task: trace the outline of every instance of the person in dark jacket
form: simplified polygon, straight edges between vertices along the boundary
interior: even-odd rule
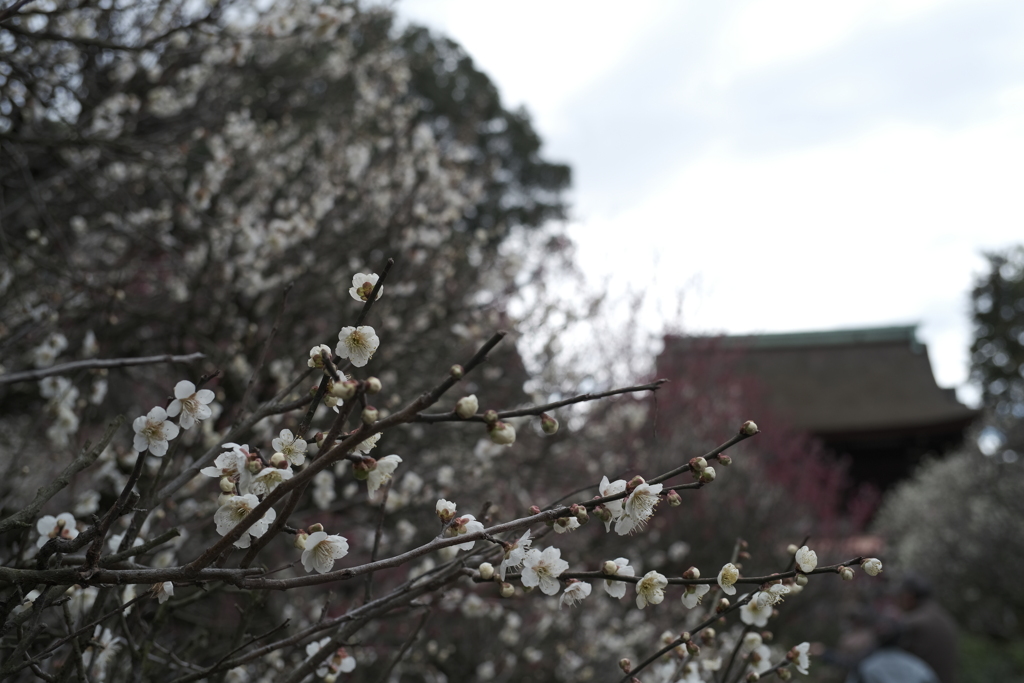
[[[901,649],[898,644],[902,634],[902,623],[890,617],[879,617],[875,619],[874,632],[878,647],[858,663],[846,678],[846,683],[940,683],[934,671],[920,658]]]
[[[959,666],[959,652],[957,626],[952,617],[932,597],[931,584],[921,576],[909,575],[903,580],[899,597],[899,604],[904,613],[902,624],[902,634],[899,643],[904,650],[921,658],[935,671],[940,683],[956,683]]]

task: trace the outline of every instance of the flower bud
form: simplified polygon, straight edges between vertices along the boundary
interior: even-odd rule
[[[271,458],[270,462],[272,466],[280,468],[286,467],[288,463],[287,458],[283,453],[279,452],[275,452]]]
[[[773,632],[765,630],[760,633],[763,642],[767,643],[772,642],[773,638]]]
[[[593,511],[602,522],[607,523],[611,522],[613,518],[612,512],[603,506],[599,505],[600,506],[595,507]]]
[[[464,375],[464,369],[460,364],[456,364],[450,367],[450,376],[455,379],[460,380]]]
[[[246,468],[250,473],[255,474],[259,473],[262,470],[263,466],[262,462],[257,458],[253,458],[248,460],[246,464]]]
[[[376,469],[376,460],[369,457],[364,457],[352,464],[352,466],[354,475],[357,480],[367,480],[370,472]]]
[[[699,656],[700,651],[700,647],[696,643],[689,639],[686,644],[686,649],[689,654],[694,657]]]
[[[789,544],[786,549],[789,554],[794,556],[799,549],[795,544]]]
[[[732,465],[732,457],[725,454],[721,454],[718,459],[720,464],[727,467]]]
[[[692,636],[691,636],[690,632],[687,631],[680,633],[679,640],[685,643],[690,641]]]
[[[305,549],[306,545],[306,539],[308,538],[308,534],[304,530],[299,530],[296,535],[293,545],[299,549]]]
[[[585,524],[589,522],[589,516],[588,512],[586,508],[582,506],[577,506],[577,509],[575,513],[575,517],[581,525]]]
[[[364,424],[369,425],[373,424],[378,418],[378,410],[372,406],[366,406],[361,413],[361,419]]]
[[[882,572],[882,562],[876,558],[866,558],[861,564],[862,569],[870,576],[876,576]]]
[[[690,468],[694,471],[699,472],[703,471],[707,466],[707,462],[705,458],[701,457],[696,457],[690,459],[689,464]]]
[[[455,409],[456,414],[463,419],[469,418],[476,414],[479,408],[478,398],[474,395],[469,395],[458,400]]]
[[[218,505],[221,506],[228,504],[233,496],[233,495],[229,493],[221,493],[218,497]]]
[[[709,483],[713,481],[716,477],[716,473],[713,467],[708,466],[701,472],[700,477],[700,482],[705,483]]]
[[[747,420],[741,427],[740,433],[746,436],[751,436],[759,433],[757,425],[752,421]]]
[[[307,528],[308,533],[315,533],[324,531],[323,525],[319,523],[315,523],[311,525]]]
[[[783,681],[789,681],[792,677],[792,673],[788,667],[778,667],[775,672],[779,679]]]
[[[643,477],[636,475],[627,483],[626,491],[630,493],[638,487],[646,483]]]
[[[481,579],[488,581],[492,579],[494,575],[494,568],[492,564],[487,562],[484,562],[479,565],[478,569]]]
[[[483,415],[484,422],[489,426],[493,426],[498,422],[499,418],[497,412],[492,409],[488,409],[490,410],[485,411]]]
[[[716,606],[716,613],[722,613],[726,611],[730,606],[730,601],[726,598],[722,597],[718,602]]]
[[[230,477],[221,477],[219,484],[220,490],[224,493],[233,493],[235,490],[235,484]]]
[[[681,497],[676,490],[670,490],[666,495],[666,499],[671,507],[677,507],[681,505],[682,501]]]
[[[327,435],[319,431],[314,435],[314,439],[319,449],[323,447],[323,443]]]
[[[846,581],[851,581],[855,578],[855,573],[853,569],[849,567],[843,567],[839,572],[842,579]]]
[[[714,628],[709,627],[701,631],[701,639],[704,644],[710,646],[714,641],[716,636],[716,632]]]
[[[545,413],[540,416],[541,424],[541,428],[544,434],[549,435],[553,435],[558,431],[559,425],[557,419]]]
[[[488,434],[492,442],[499,445],[511,446],[515,441],[516,435],[514,427],[510,424],[499,421],[489,427]]]
[[[619,660],[619,666],[622,671],[627,674],[631,672],[632,668],[631,661],[627,658],[623,658]]]
[[[457,507],[455,503],[443,499],[439,499],[436,504],[435,508],[435,512],[442,522],[446,523],[452,520],[455,515]]]
[[[540,510],[539,506],[534,505],[529,508],[529,511],[531,515],[535,515],[540,514],[541,510]]]
[[[683,574],[684,579],[694,580],[700,578],[700,573],[698,568],[694,566],[690,566]]]
[[[608,560],[603,563],[602,568],[602,572],[606,575],[617,575],[618,569],[618,565],[614,561]]]
[[[514,595],[515,591],[514,587],[511,583],[503,582],[500,586],[500,593],[501,597],[506,598],[510,598]]]
[[[371,376],[365,380],[365,390],[367,394],[375,394],[379,393],[382,389],[382,384],[380,380],[376,377]]]
[[[749,671],[744,679],[749,683],[754,683],[760,679],[759,674],[754,671]]]
[[[796,585],[802,587],[806,586],[809,582],[809,578],[804,574],[797,574],[795,578]]]

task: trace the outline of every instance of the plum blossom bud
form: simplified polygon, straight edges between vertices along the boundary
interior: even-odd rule
[[[631,661],[627,658],[621,658],[618,663],[621,670],[625,673],[630,673],[632,669]]]
[[[557,419],[545,413],[540,416],[541,420],[541,428],[544,434],[549,435],[553,435],[558,431],[559,425]]]
[[[329,392],[332,396],[345,400],[349,400],[354,397],[359,383],[353,380],[347,380],[338,382],[331,382],[329,386]]]
[[[606,575],[616,575],[618,572],[618,564],[611,560],[608,560],[603,563],[602,568],[602,572]]]
[[[666,495],[666,499],[671,507],[677,507],[681,505],[682,499],[678,492],[674,490],[670,490]]]
[[[234,497],[234,495],[230,493],[222,493],[218,497],[218,505],[222,507],[232,500]]]
[[[514,594],[515,590],[514,586],[510,583],[506,582],[502,582],[500,586],[500,593],[501,597],[506,598],[511,598]]]
[[[765,630],[760,633],[763,642],[772,642],[773,638],[773,632]]]
[[[497,412],[492,409],[484,412],[483,417],[484,420],[487,425],[492,426],[498,422],[499,418]]]
[[[255,474],[259,473],[262,470],[263,466],[262,462],[257,458],[253,458],[248,460],[246,464],[246,468],[250,473]]]
[[[640,475],[637,475],[627,482],[626,491],[631,492],[646,482]]]
[[[586,524],[589,520],[589,516],[588,512],[584,506],[578,506],[575,515],[576,520],[581,524]]]
[[[751,671],[746,674],[745,680],[749,683],[754,683],[760,679],[760,675],[755,671]]]
[[[436,504],[435,509],[437,515],[441,520],[442,522],[447,523],[455,517],[457,507],[455,503],[443,499],[439,499]]]
[[[779,667],[775,672],[779,679],[783,681],[787,681],[791,680],[792,676],[792,672],[788,668],[784,667]]]
[[[307,531],[310,533],[314,533],[323,532],[324,528],[322,524],[318,523],[314,523],[308,527]]]
[[[541,510],[540,510],[539,506],[534,505],[529,508],[529,511],[531,515],[535,515],[540,514]]]
[[[375,394],[379,393],[382,389],[382,384],[380,380],[376,377],[371,376],[365,380],[366,392],[368,394]]]
[[[817,558],[816,553],[805,545],[798,549],[795,555],[796,564],[802,573],[807,573],[813,571],[817,565]]]
[[[709,627],[700,632],[702,642],[706,645],[711,645],[714,641],[717,634],[714,628]]]
[[[839,571],[841,578],[845,581],[851,581],[855,578],[855,573],[853,569],[849,567],[844,567]]]
[[[314,436],[314,440],[319,448],[323,448],[323,443],[326,437],[324,433],[318,431]]]
[[[741,427],[740,433],[746,436],[751,436],[759,433],[757,425],[752,421],[747,420]]]
[[[699,656],[700,651],[700,647],[694,642],[691,640],[686,642],[686,649],[689,654],[694,657]]]
[[[283,453],[279,452],[275,452],[270,461],[271,465],[275,467],[279,468],[287,466],[288,462],[287,457]]]
[[[221,477],[219,484],[220,490],[225,493],[230,493],[234,492],[235,488],[235,484],[230,477]]]
[[[689,462],[690,469],[696,472],[700,472],[704,470],[707,466],[707,462],[705,458],[701,457],[694,457]]]
[[[301,549],[305,549],[306,543],[306,539],[308,538],[309,534],[302,530],[299,530],[296,535],[295,540],[293,544],[295,548]]]
[[[460,364],[456,364],[450,367],[450,376],[455,379],[460,380],[464,375],[464,369]]]
[[[700,482],[705,483],[709,483],[713,481],[716,477],[716,473],[713,467],[708,466],[701,472],[700,477]]]
[[[876,576],[882,572],[882,562],[876,558],[866,558],[861,564],[862,569],[870,576]]]
[[[732,457],[725,454],[721,454],[718,459],[720,464],[727,467],[732,465]]]
[[[481,579],[488,581],[492,579],[494,575],[494,568],[492,564],[487,562],[484,562],[479,565],[478,569]]]
[[[684,579],[694,580],[700,578],[700,574],[699,569],[694,566],[690,566],[683,574]]]
[[[718,602],[716,606],[716,613],[723,613],[728,609],[730,605],[730,601],[726,598],[722,597]]]
[[[469,418],[476,414],[479,408],[479,403],[477,397],[474,395],[470,395],[459,399],[456,405],[455,411],[458,416],[463,419]]]
[[[690,641],[692,636],[691,636],[690,632],[686,631],[687,632],[682,632],[679,637],[679,641],[680,640],[685,643]]]
[[[376,460],[369,457],[364,457],[353,463],[352,467],[354,475],[357,480],[368,480],[370,472],[376,469]]]
[[[379,414],[377,409],[372,406],[368,406],[361,412],[361,419],[364,424],[369,425],[373,424],[377,419]]]
[[[613,513],[603,505],[599,505],[593,510],[599,519],[607,525],[609,523],[613,520]]]
[[[514,427],[507,423],[497,421],[488,428],[488,434],[492,442],[499,445],[511,446],[515,441],[516,435]]]
[[[795,544],[789,544],[787,547],[787,553],[791,555],[795,555],[799,549]]]
[[[809,582],[809,578],[804,574],[796,574],[795,581],[798,586],[802,587],[806,586]]]

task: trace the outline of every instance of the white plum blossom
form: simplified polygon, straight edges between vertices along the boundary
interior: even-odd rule
[[[745,624],[761,628],[767,625],[768,619],[772,615],[773,609],[771,603],[766,600],[760,600],[761,594],[759,591],[753,595],[750,601],[743,605],[740,609],[740,615],[741,621]]]
[[[511,544],[505,552],[504,557],[499,566],[499,575],[504,582],[507,569],[517,569],[524,561],[527,553],[531,548],[532,541],[530,537],[530,531],[528,528],[521,537],[515,542]]]
[[[861,564],[862,569],[870,576],[876,576],[882,572],[882,562],[876,558],[869,558],[864,560]]]
[[[353,452],[358,454],[367,455],[374,448],[381,437],[381,433],[378,432],[358,444],[353,448]]]
[[[435,511],[437,515],[442,522],[446,523],[451,520],[454,519],[457,508],[456,503],[443,499],[439,499],[435,506]]]
[[[763,638],[760,633],[754,631],[744,634],[742,641],[742,648],[745,653],[752,651],[763,643]]]
[[[620,479],[610,483],[606,475],[604,476],[599,486],[599,493],[602,498],[624,492],[627,486],[627,482]],[[610,531],[611,524],[621,516],[623,503],[622,499],[602,503],[603,505],[611,514],[611,518],[605,522],[606,532]]]
[[[654,485],[643,483],[636,487],[624,501],[620,518],[616,524],[615,531],[620,535],[627,535],[638,529],[642,528],[653,514],[658,502],[663,485],[659,483]]]
[[[682,602],[688,609],[692,609],[701,603],[703,596],[709,592],[710,588],[709,584],[691,584],[686,586],[682,598]]]
[[[791,649],[790,656],[797,671],[807,676],[810,662],[809,658],[810,642],[803,642]]]
[[[348,359],[356,367],[362,367],[366,365],[379,346],[379,339],[371,326],[348,327],[343,327],[339,334],[339,341],[335,350],[337,356]]]
[[[166,602],[174,593],[174,587],[172,582],[169,581],[152,585],[152,591],[157,598],[159,603],[162,604]]]
[[[692,661],[684,665],[683,671],[684,677],[675,682],[677,683],[704,683],[698,666],[696,662]]]
[[[296,437],[291,430],[283,429],[277,438],[272,441],[272,446],[276,452],[281,452],[292,466],[301,466],[304,462],[307,449],[307,443],[304,439]]]
[[[209,405],[215,398],[214,392],[207,389],[197,391],[194,383],[182,379],[175,387],[174,391],[175,399],[167,408],[167,415],[174,417],[180,414],[179,423],[181,428],[187,430],[202,420],[207,419],[213,414]]]
[[[808,573],[814,570],[817,565],[817,557],[815,552],[811,550],[805,545],[798,549],[795,555],[795,560],[798,568],[804,573]]]
[[[78,536],[77,523],[73,515],[67,511],[56,516],[46,515],[37,520],[36,529],[40,536],[37,542],[37,547],[41,548],[44,545],[52,538],[59,537],[68,540],[74,539]]]
[[[248,487],[253,475],[246,469],[248,446],[231,443],[226,443],[221,446],[230,449],[218,455],[213,465],[201,469],[200,473],[206,476],[217,478],[227,477],[233,479],[237,477],[240,481],[240,490],[244,493],[248,493]]]
[[[456,406],[455,411],[458,416],[464,419],[471,417],[476,414],[479,408],[479,403],[476,395],[469,395],[458,400]]]
[[[222,537],[228,533],[252,512],[259,503],[258,498],[251,493],[239,496],[229,496],[226,502],[216,512],[214,518],[216,525],[217,531]],[[276,518],[276,511],[271,507],[266,512],[263,517],[247,529],[234,544],[237,548],[248,548],[252,537],[258,538],[265,534],[269,526]]]
[[[759,675],[764,673],[772,668],[771,661],[771,653],[767,646],[762,644],[753,649],[748,660],[749,670]]]
[[[329,346],[322,344],[312,348],[309,353],[309,358],[307,361],[307,366],[311,368],[324,368],[323,358],[326,353],[326,358],[331,358],[333,354],[332,354]]]
[[[626,582],[610,580],[605,579],[604,588],[607,594],[613,598],[620,599],[625,596],[626,588]],[[616,568],[614,575],[619,576],[626,576],[630,577],[635,576],[635,571],[633,567],[628,566],[629,562],[627,558],[620,557],[612,561]]]
[[[462,515],[456,522],[457,526],[457,535],[463,535],[483,531],[485,527],[481,522],[477,521],[472,514]],[[468,541],[468,542],[452,546],[458,551],[467,551],[472,549],[476,541]],[[456,528],[455,523],[452,528]]]
[[[322,574],[331,571],[336,560],[342,558],[348,554],[349,546],[346,538],[338,535],[329,535],[325,532],[320,531],[312,533],[306,538],[305,547],[302,553],[301,559],[303,566],[307,572],[315,571]]]
[[[292,477],[293,473],[290,466],[282,468],[272,467],[264,467],[252,480],[249,486],[249,491],[258,496],[263,497],[269,494],[282,483]]]
[[[561,534],[575,530],[581,526],[578,520],[575,516],[568,516],[570,517],[560,518],[554,522],[553,529],[556,533]]]
[[[729,595],[735,595],[736,589],[733,585],[739,577],[738,569],[730,562],[723,566],[718,575],[717,581],[723,592]]]
[[[591,584],[575,580],[570,580],[569,584],[565,588],[559,601],[559,608],[567,604],[571,607],[577,605],[590,595],[592,588]]]
[[[33,362],[36,368],[44,368],[51,367],[60,353],[67,348],[68,344],[67,338],[63,334],[57,333],[51,333],[40,345],[33,350]]]
[[[354,657],[348,654],[345,648],[338,648],[317,670],[317,675],[328,681],[334,680],[333,678],[338,672],[349,673],[355,669],[357,663]]]
[[[20,614],[32,608],[34,602],[41,594],[40,590],[33,589],[27,594],[26,594],[21,603],[16,606],[12,610],[14,614]]]
[[[120,649],[123,639],[119,637],[114,637],[110,629],[96,625],[90,647],[83,653],[82,660],[95,680],[106,680],[106,671],[111,661],[117,654]]]
[[[156,456],[164,456],[168,449],[168,442],[179,435],[179,426],[167,420],[168,416],[163,408],[156,406],[151,409],[147,415],[138,417],[133,421],[133,428],[135,432],[133,443],[134,448],[141,453],[148,449],[150,453]]]
[[[763,605],[772,606],[779,604],[783,601],[783,596],[791,592],[791,587],[781,584],[773,584],[765,590],[759,592],[755,594],[754,599]]]
[[[637,592],[636,603],[638,608],[642,609],[648,605],[656,605],[661,603],[664,599],[664,589],[668,584],[667,578],[663,575],[656,571],[649,571],[635,586]]]
[[[366,274],[362,273],[356,273],[353,277],[352,282],[352,286],[349,290],[350,295],[357,301],[366,302],[372,292],[373,288],[377,283],[379,278],[377,274],[373,273]],[[383,285],[378,290],[375,300],[379,300],[383,292]]]
[[[327,510],[336,498],[334,475],[330,471],[324,470],[315,475],[313,481],[314,486],[313,497],[314,502],[318,509],[323,510]]]
[[[392,454],[384,457],[376,461],[376,467],[369,472],[367,480],[368,493],[371,497],[376,493],[378,489],[391,479],[399,463],[403,462],[400,456]]]
[[[567,561],[560,559],[560,550],[555,547],[548,547],[542,552],[531,548],[524,557],[521,578],[522,584],[527,587],[540,587],[541,592],[547,595],[554,595],[558,593],[559,587],[558,577],[570,567]]]

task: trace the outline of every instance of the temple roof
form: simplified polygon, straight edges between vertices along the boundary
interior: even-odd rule
[[[960,403],[953,389],[940,388],[935,381],[925,345],[916,340],[915,326],[891,327],[723,337],[712,340],[689,337],[665,337],[666,355],[694,352],[727,354],[732,373],[756,380],[773,409],[796,427],[818,435],[890,431],[941,429],[955,425],[961,430],[977,413]]]

